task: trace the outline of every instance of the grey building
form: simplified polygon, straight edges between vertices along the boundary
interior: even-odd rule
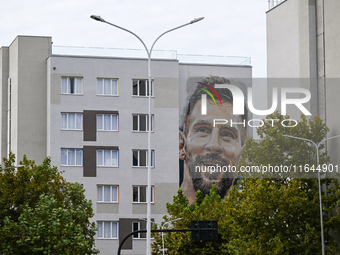
[[[273,86],[279,87],[281,82],[287,85],[287,81],[296,86],[307,88],[311,93],[312,98],[308,107],[313,115],[318,114],[325,122],[330,129],[328,137],[340,135],[340,128],[338,115],[339,109],[338,103],[340,95],[339,77],[340,71],[340,48],[337,46],[340,39],[339,15],[340,7],[340,1],[308,0],[269,0],[269,9],[267,13],[267,69],[269,94]],[[337,139],[327,141],[327,150],[333,164],[340,165],[339,151],[340,147],[340,141],[338,137]]]
[[[0,130],[1,137],[0,150],[1,157],[6,157],[9,151],[13,151],[20,160],[24,154],[39,163],[47,156],[51,156],[53,164],[63,171],[67,181],[83,183],[88,199],[92,200],[95,214],[92,220],[98,225],[96,247],[100,249],[102,255],[116,252],[120,241],[131,231],[145,227],[146,205],[147,165],[147,125],[148,101],[147,62],[146,58],[118,57],[98,53],[80,52],[78,47],[67,53],[70,48],[52,47],[52,37],[18,36],[11,45],[0,49],[0,92],[1,104],[0,117],[1,121]],[[152,170],[152,218],[157,222],[162,222],[162,216],[166,214],[166,202],[171,202],[179,187],[178,146],[178,131],[181,113],[185,104],[189,80],[212,75],[225,76],[236,80],[246,78],[251,85],[251,66],[248,58],[239,58],[236,62],[228,64],[205,60],[192,61],[198,57],[182,56],[178,57],[152,59],[153,90],[152,95],[152,126],[151,147],[153,151]],[[124,254],[145,254],[145,235],[139,234],[128,240],[124,246]]]

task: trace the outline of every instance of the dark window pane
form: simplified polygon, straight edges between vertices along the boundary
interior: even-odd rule
[[[133,130],[138,131],[138,115],[134,115],[133,118]]]
[[[133,95],[138,95],[138,80],[133,80]]]
[[[148,222],[144,221],[141,221],[140,224],[140,230],[146,230],[146,226],[147,224],[146,223]]]
[[[133,225],[133,231],[135,231],[139,230],[138,227],[138,222],[134,222]],[[134,238],[138,238],[138,233],[134,233],[133,236]]]
[[[133,187],[133,202],[138,202],[138,187]]]
[[[154,188],[155,187],[151,186],[151,202],[155,202],[153,200],[154,195],[152,194],[154,194],[153,190],[154,192]]]
[[[133,166],[138,166],[138,151],[133,151]]]
[[[69,78],[70,89],[69,93],[74,94],[75,92],[75,78]]]
[[[146,81],[144,80],[140,80],[139,87],[139,95],[142,96],[146,96]]]
[[[140,201],[138,202],[146,202],[146,188],[148,187],[144,186],[141,186],[140,189]]]
[[[142,230],[146,230],[146,221],[142,221],[144,222],[140,222],[140,229]],[[146,232],[142,233],[144,232],[140,233],[140,238],[146,238]]]
[[[155,163],[155,156],[154,158],[155,154],[155,151],[153,150],[152,149],[151,158],[152,156],[151,161],[151,166],[154,167]]]
[[[138,166],[147,166],[147,151],[145,150],[141,150],[140,153],[140,165]]]
[[[148,130],[146,129],[147,123],[146,125],[147,121],[147,115],[142,115],[138,116],[140,117],[140,131],[144,131]]]

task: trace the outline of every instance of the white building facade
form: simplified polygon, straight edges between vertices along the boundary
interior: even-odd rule
[[[1,135],[0,153],[1,157],[6,157],[9,151],[14,152],[19,160],[25,154],[39,164],[47,156],[51,156],[52,164],[64,172],[64,176],[68,181],[82,183],[87,199],[92,200],[95,215],[91,220],[96,222],[98,228],[96,246],[104,254],[112,254],[116,252],[120,242],[127,234],[137,229],[145,228],[146,206],[147,164],[147,123],[148,103],[147,60],[143,58],[135,58],[63,54],[51,53],[52,37],[18,36],[11,45],[0,49],[1,115],[0,131]],[[152,104],[152,133],[151,137],[152,161],[152,218],[158,223],[166,213],[166,203],[171,202],[179,187],[178,146],[178,129],[180,125],[181,105],[185,104],[187,83],[193,77],[202,77],[217,75],[235,79],[251,79],[251,64],[245,59],[235,64],[220,64],[184,63],[178,59],[153,59],[151,63],[153,81]],[[127,240],[123,248],[125,254],[145,254],[145,235],[139,234]]]

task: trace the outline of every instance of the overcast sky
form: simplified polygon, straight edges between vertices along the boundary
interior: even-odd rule
[[[145,0],[141,1],[133,0],[77,0],[60,0],[56,1],[36,0],[11,0],[2,5],[0,9],[1,24],[0,29],[0,46],[7,46],[14,40],[17,35],[29,35],[52,36],[53,45],[116,48],[143,49],[141,43],[130,34],[101,22],[97,22],[89,18],[91,14],[99,15],[110,22],[128,29],[140,36],[146,43],[149,48],[153,41],[163,32],[174,27],[184,24],[197,17],[206,17],[202,21],[170,33],[161,38],[156,44],[155,49],[162,50],[177,50],[178,54],[216,55],[225,56],[241,56],[252,57],[253,77],[266,77],[266,22],[267,0],[176,0],[169,1],[157,0]]]

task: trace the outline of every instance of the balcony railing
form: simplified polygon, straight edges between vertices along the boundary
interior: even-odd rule
[[[273,8],[279,4],[285,1],[286,0],[268,0],[268,8],[269,10]]]
[[[234,65],[251,66],[251,57],[227,56],[201,55],[193,55],[177,54],[177,51],[173,50],[153,50],[152,55],[152,59],[162,59],[177,60],[181,63],[205,64],[226,65]],[[55,55],[87,56],[104,57],[132,58],[147,58],[146,50],[134,49],[105,48],[93,47],[85,47],[63,46],[59,46],[53,45],[50,50],[50,54]]]

